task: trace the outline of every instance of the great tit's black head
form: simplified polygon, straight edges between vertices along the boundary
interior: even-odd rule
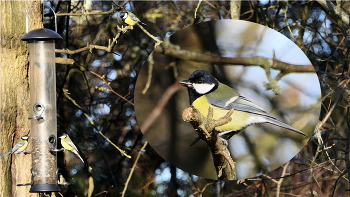
[[[218,83],[217,79],[212,76],[208,71],[202,70],[195,70],[191,75],[188,80],[186,80],[180,81],[181,85],[183,85],[187,87],[196,91],[196,93],[201,95],[206,94],[216,89],[218,85]]]
[[[128,13],[124,11],[121,11],[120,13],[120,17],[124,20],[128,17]]]
[[[195,70],[191,75],[188,80],[184,80],[180,81],[180,84],[186,87],[187,87],[189,95],[190,103],[191,104],[199,97],[210,92],[215,90],[218,86],[218,81],[208,72],[204,70]]]
[[[24,140],[28,140],[29,138],[29,136],[25,135],[26,136],[22,136],[21,139]]]
[[[63,139],[67,137],[67,134],[63,133],[59,138]]]

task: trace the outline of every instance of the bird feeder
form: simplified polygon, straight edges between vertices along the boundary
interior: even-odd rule
[[[52,150],[56,149],[57,135],[57,120],[56,97],[56,80],[55,57],[55,40],[60,40],[63,38],[54,31],[44,28],[36,29],[26,34],[22,39],[23,40],[29,42],[29,61],[30,95],[31,117],[29,118],[31,122],[32,156],[32,184],[29,192],[37,193],[42,192],[55,192],[60,191],[57,182],[57,165],[56,152],[52,151]]]

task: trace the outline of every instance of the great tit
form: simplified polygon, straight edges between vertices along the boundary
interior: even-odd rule
[[[120,18],[121,16],[122,21],[128,25],[133,26],[137,24],[138,23],[140,23],[145,24],[141,22],[132,12],[126,11],[122,11],[120,12],[119,13]]]
[[[7,152],[0,156],[0,158],[6,155],[10,154],[17,153],[17,154],[23,152],[26,148],[28,144],[28,142],[29,136],[25,135],[23,136],[18,140],[16,144],[12,149],[11,151]]]
[[[68,181],[67,183],[66,181],[62,174],[59,174],[58,183],[60,185],[69,185]]]
[[[230,117],[232,118],[231,122],[215,128],[219,136],[227,140],[244,129],[248,126],[254,124],[269,123],[284,128],[288,129],[302,135],[307,136],[306,134],[278,120],[270,115],[262,108],[258,106],[239,94],[236,90],[226,85],[221,83],[208,72],[204,70],[196,70],[191,75],[188,80],[184,80],[180,81],[180,84],[187,87],[191,106],[195,107],[204,117],[207,117],[209,107],[213,108],[213,119],[216,120],[226,115],[230,109],[235,109]]]
[[[80,155],[79,155],[77,147],[76,147],[70,138],[67,134],[64,134],[58,138],[61,138],[61,143],[62,147],[66,150],[68,150],[72,152],[78,156],[82,162],[83,164],[84,162],[84,161]]]

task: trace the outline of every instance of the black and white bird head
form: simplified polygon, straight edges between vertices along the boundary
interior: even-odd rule
[[[67,137],[68,135],[64,133],[65,134],[62,134],[59,138],[63,139]]]
[[[128,12],[122,11],[120,13],[120,17],[121,17],[124,22],[125,20],[128,16]]]
[[[26,140],[26,142],[29,138],[30,137],[26,135],[21,137],[22,140]]]
[[[218,85],[218,80],[215,78],[208,72],[204,70],[195,70],[191,75],[188,80],[184,80],[180,81],[180,84],[196,91],[196,93],[201,95],[206,94],[216,89]]]

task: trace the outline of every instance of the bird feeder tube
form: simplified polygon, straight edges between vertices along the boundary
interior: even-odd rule
[[[57,184],[57,164],[56,153],[52,150],[56,149],[57,135],[57,120],[56,97],[56,80],[55,57],[55,40],[63,39],[55,31],[43,28],[34,30],[26,34],[22,39],[23,40],[29,42],[29,61],[30,95],[31,117],[29,118],[31,122],[32,156],[32,185],[30,191],[35,193],[44,192],[55,192],[60,190]]]

